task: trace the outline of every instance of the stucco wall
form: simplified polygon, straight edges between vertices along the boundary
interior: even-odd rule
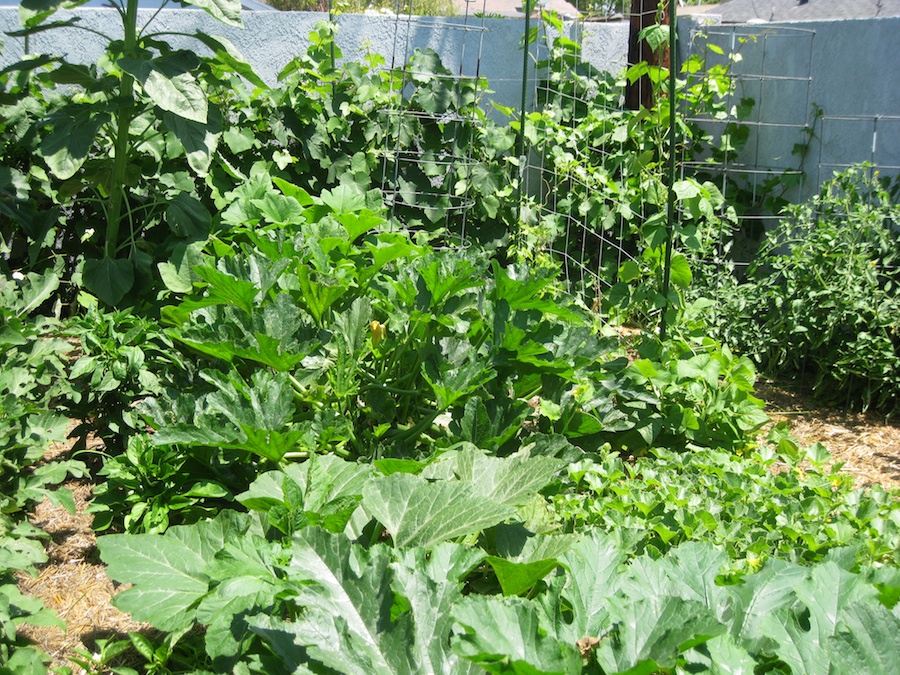
[[[501,19],[430,18],[399,19],[389,16],[343,15],[338,18],[337,42],[346,60],[359,60],[369,52],[379,52],[389,65],[402,65],[415,48],[432,48],[440,54],[443,62],[452,72],[468,76],[479,74],[487,78],[495,100],[504,105],[518,107],[521,100],[523,56],[520,46],[525,21]],[[298,12],[243,12],[244,29],[233,28],[217,22],[200,10],[179,9],[160,11],[152,23],[152,32],[192,32],[199,30],[228,38],[265,81],[274,85],[278,73],[292,58],[306,51],[309,34],[320,21],[328,20],[326,14]],[[83,30],[66,28],[33,35],[28,49],[32,53],[57,53],[76,63],[95,63],[103,51],[104,39]],[[627,26],[605,25],[586,32],[599,60],[613,70],[618,70],[624,63]],[[85,8],[77,11],[82,27],[117,37],[121,35],[119,16],[111,9]],[[0,64],[8,64],[20,59],[24,52],[24,39],[6,38]],[[0,7],[0,32],[19,29],[17,9]],[[170,45],[196,48],[197,44],[175,37],[166,37]],[[153,16],[152,10],[139,10],[139,22],[145,22]],[[563,31],[570,36],[574,28],[569,22]],[[70,15],[59,11],[58,18],[65,19]],[[533,64],[528,70],[533,75]]]
[[[681,25],[682,51],[702,45],[697,35],[704,31],[727,52],[737,48],[744,59],[733,67],[739,78],[738,96],[751,97],[757,102],[748,121],[754,124],[746,148],[738,159],[752,168],[777,170],[798,167],[798,159],[790,153],[795,144],[805,142],[804,125],[813,131],[803,168],[806,178],[801,190],[790,196],[801,200],[816,192],[819,182],[828,179],[835,170],[863,161],[875,162],[885,173],[900,174],[900,61],[897,57],[897,47],[900,43],[900,18],[892,18],[705,27],[694,21]],[[821,117],[814,114],[815,107],[821,110]]]
[[[742,93],[758,100],[752,121],[759,122],[743,161],[775,170],[797,164],[790,151],[805,123],[813,124],[812,103],[820,107],[826,115],[824,126],[821,119],[804,168],[811,179],[803,193],[815,191],[814,179],[830,175],[831,167],[869,159],[885,167],[900,166],[900,121],[883,116],[900,116],[900,59],[895,57],[900,38],[900,18],[751,26],[735,29],[740,36],[755,35],[740,46],[744,60],[736,69],[742,77]],[[346,59],[360,59],[368,50],[382,53],[388,65],[402,63],[415,47],[432,47],[454,73],[486,76],[495,101],[517,109],[521,101],[523,56],[520,46],[525,21],[512,19],[463,19],[422,18],[411,21],[385,16],[342,15],[339,19],[338,42]],[[161,10],[152,27],[155,32],[192,32],[199,29],[229,38],[266,81],[273,83],[286,62],[306,50],[307,36],[326,15],[313,13],[244,12],[245,29],[235,29],[216,22],[198,9]],[[624,68],[627,50],[628,26],[626,22],[581,24],[565,23],[564,34],[582,41],[584,57],[597,67],[615,73]],[[82,30],[62,29],[31,36],[30,52],[59,52],[74,62],[91,63],[101,56],[104,40]],[[118,15],[110,9],[85,8],[78,11],[84,27],[116,36],[120,34]],[[679,51],[683,58],[701,27],[696,18],[686,17],[679,24]],[[22,58],[24,40],[6,37],[0,63],[5,65]],[[19,29],[17,8],[0,8],[0,31]],[[152,17],[152,10],[140,10],[142,22]],[[729,30],[723,26],[714,29],[725,36]],[[534,77],[533,61],[528,73]]]

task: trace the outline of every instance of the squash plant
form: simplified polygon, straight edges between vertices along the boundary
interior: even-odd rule
[[[108,41],[106,52],[96,65],[74,65],[54,56],[39,60],[46,67],[35,76],[41,85],[77,87],[79,93],[33,122],[39,141],[34,148],[58,183],[56,198],[64,208],[76,207],[63,229],[73,230],[84,245],[76,253],[85,253],[81,274],[84,285],[107,304],[118,304],[140,282],[150,280],[152,262],[177,240],[203,240],[208,236],[210,216],[198,199],[191,178],[174,168],[172,162],[185,162],[196,177],[205,177],[222,132],[222,113],[210,100],[210,93],[239,75],[263,84],[227,41],[198,32],[193,36],[214,53],[206,58],[184,49],[173,49],[146,25],[138,25],[138,0],[112,2],[122,21],[121,37],[105,36]],[[60,27],[78,29],[78,16],[61,21],[49,21],[60,7],[75,8],[84,2],[64,3],[54,0],[24,1],[19,9],[24,29],[12,34],[18,37]],[[241,26],[240,3],[235,0],[199,0],[193,3],[227,24]],[[16,64],[20,70],[36,70],[34,62]],[[157,225],[165,225],[163,233],[148,234]]]

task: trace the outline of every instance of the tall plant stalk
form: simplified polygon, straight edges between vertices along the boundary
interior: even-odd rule
[[[125,195],[125,184],[129,153],[129,131],[134,112],[134,101],[133,97],[134,79],[132,75],[123,71],[121,77],[120,98],[121,102],[117,112],[114,146],[114,162],[110,182],[110,201],[107,213],[107,221],[105,245],[105,253],[108,258],[115,258],[117,253],[119,232]],[[124,15],[124,57],[129,58],[136,56],[137,34],[137,20],[138,0],[127,0]]]

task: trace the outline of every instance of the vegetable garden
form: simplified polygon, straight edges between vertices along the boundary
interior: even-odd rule
[[[0,505],[0,673],[47,673],[50,658],[24,637],[23,627],[63,623],[16,583],[46,562],[44,534],[24,517],[43,498],[75,510],[66,480],[89,479],[97,552],[111,580],[128,585],[112,602],[153,629],[98,641],[56,672],[136,673],[900,673],[900,499],[880,486],[857,488],[820,444],[802,448],[784,423],[772,427],[754,388],[758,368],[809,369],[821,389],[889,415],[898,403],[897,186],[862,167],[835,178],[811,204],[793,206],[742,279],[710,263],[739,223],[741,204],[727,204],[713,176],[668,177],[670,97],[660,96],[654,110],[619,107],[624,79],[646,75],[692,109],[717,114],[731,85],[727,66],[709,72],[690,60],[671,84],[667,70],[642,64],[616,80],[582,63],[577,43],[549,35],[540,110],[495,121],[483,109],[484,82],[453,76],[433,52],[419,51],[399,75],[378,61],[340,63],[332,25],[322,24],[274,87],[266,85],[224,39],[197,34],[209,56],[175,48],[137,22],[136,1],[119,7],[124,30],[99,63],[85,67],[48,56],[30,58],[0,72],[0,297]],[[593,260],[607,285],[579,276],[571,261],[590,243],[565,238],[563,219],[523,185],[524,142],[555,168],[546,192],[618,239]],[[718,151],[716,140],[678,113],[679,161]],[[22,2],[23,34],[52,29],[56,3]],[[198,0],[194,3],[227,23],[240,24],[239,2]],[[74,438],[70,453],[46,457],[50,445]],[[584,144],[616,148],[603,156],[582,154]],[[389,195],[374,178],[397,178]]]

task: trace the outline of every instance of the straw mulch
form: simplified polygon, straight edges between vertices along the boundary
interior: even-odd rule
[[[91,528],[91,516],[84,512],[92,487],[88,482],[73,482],[67,485],[74,493],[78,513],[71,514],[47,501],[37,505],[30,517],[32,523],[48,532],[52,538],[48,548],[49,561],[41,569],[37,579],[22,575],[20,587],[24,593],[40,598],[68,624],[66,632],[50,627],[23,627],[22,632],[38,643],[53,659],[53,666],[73,666],[69,660],[78,650],[95,651],[95,639],[109,637],[122,638],[130,631],[148,632],[149,626],[136,623],[110,605],[110,600],[118,589],[107,577],[96,551],[96,538]],[[844,463],[843,470],[851,473],[859,486],[880,484],[887,488],[900,488],[900,428],[871,414],[854,413],[817,406],[789,383],[758,382],[757,394],[767,402],[767,411],[774,421],[788,420],[795,435],[804,445],[819,441],[828,447],[836,461]],[[53,448],[54,455],[65,454],[66,447]]]
[[[857,487],[879,484],[886,489],[900,489],[900,424],[897,420],[889,421],[872,412],[864,413],[823,406],[814,402],[795,384],[789,381],[762,380],[757,382],[756,395],[766,402],[766,411],[774,422],[787,421],[793,433],[804,447],[818,441],[824,444],[832,455],[834,462],[843,463],[841,470],[851,474]]]

